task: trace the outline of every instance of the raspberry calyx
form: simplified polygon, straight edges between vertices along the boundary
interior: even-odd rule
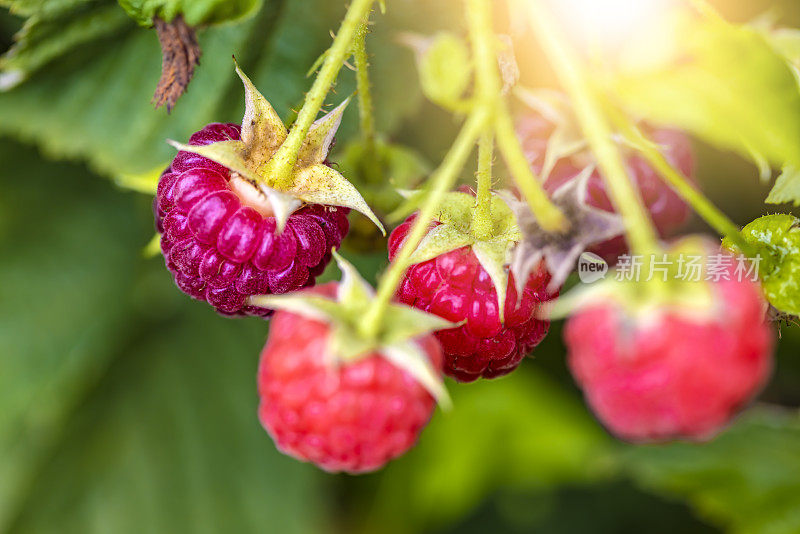
[[[273,158],[289,134],[279,115],[236,64],[236,71],[245,87],[245,112],[242,122],[240,138],[214,142],[203,145],[186,145],[169,140],[170,144],[179,150],[194,153],[211,160],[231,171],[231,184],[248,204],[263,215],[276,217],[279,231],[283,229],[289,216],[305,203],[326,205],[355,209],[368,217],[383,231],[382,225],[353,185],[336,170],[324,164],[349,99],[313,123],[297,153],[288,176],[275,171],[276,163]]]

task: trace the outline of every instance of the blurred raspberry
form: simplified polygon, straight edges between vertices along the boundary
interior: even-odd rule
[[[665,238],[673,235],[689,220],[690,210],[687,204],[661,179],[656,171],[639,154],[631,154],[625,159],[630,175],[634,178],[642,199],[661,237]],[[555,127],[540,115],[531,113],[518,118],[517,132],[529,161],[537,173],[541,173],[549,137]],[[693,182],[694,164],[690,139],[678,130],[658,128],[644,128],[644,132],[649,139],[660,146],[666,159]],[[546,190],[551,194],[560,186],[576,176],[587,165],[595,163],[593,157],[585,150],[561,159],[555,164],[544,184]],[[588,180],[587,204],[611,212],[615,212],[607,192],[605,182],[596,170]],[[589,249],[603,258],[610,264],[615,264],[619,256],[628,253],[627,243],[621,235],[596,245]]]
[[[575,313],[566,323],[565,334],[570,369],[598,418],[615,434],[630,441],[659,441],[679,438],[699,440],[710,438],[764,385],[772,367],[773,334],[764,317],[765,305],[758,284],[748,280],[739,281],[732,267],[726,272],[730,279],[710,282],[713,302],[709,317],[700,315],[698,310],[661,307],[632,314],[616,301],[592,305]]]

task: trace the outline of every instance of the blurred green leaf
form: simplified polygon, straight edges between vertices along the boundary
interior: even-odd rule
[[[178,15],[182,15],[189,26],[196,26],[202,24],[215,24],[233,20],[247,16],[258,10],[262,3],[262,0],[119,0],[119,5],[142,26],[152,26],[154,17],[158,17],[168,22]]]
[[[635,115],[654,122],[674,125],[690,131],[705,140],[720,147],[734,150],[747,157],[756,154],[777,166],[789,163],[800,164],[800,93],[797,82],[789,65],[760,32],[745,26],[735,26],[720,20],[685,16],[671,36],[675,47],[664,61],[622,75],[614,82],[614,92]]]
[[[141,259],[140,248],[152,232],[148,203],[118,192],[80,167],[40,163],[34,152],[9,143],[0,146],[3,194],[0,198],[0,502],[0,532],[150,533],[201,532],[322,532],[323,507],[316,470],[279,454],[257,421],[256,366],[268,325],[262,321],[224,320],[202,304],[190,301],[177,291],[161,261]]]
[[[482,381],[467,385],[447,385],[453,397],[454,409],[447,413],[438,413],[422,436],[419,445],[406,456],[390,465],[379,483],[363,531],[414,531],[441,526],[464,516],[490,494],[501,487],[520,489],[546,489],[556,485],[593,479],[601,472],[603,460],[610,451],[606,436],[580,403],[560,386],[531,369],[524,369],[498,381]]]
[[[78,46],[115,33],[130,25],[130,21],[116,3],[110,0],[103,1],[91,0],[47,0],[35,2],[29,0],[25,2],[14,3],[10,6],[12,10],[29,16],[21,29],[15,36],[15,44],[0,59],[0,91],[5,90],[24,81],[34,72],[51,61],[69,52]]]
[[[89,42],[41,68],[25,82],[0,95],[0,132],[37,144],[51,157],[85,159],[96,172],[111,176],[144,173],[174,157],[174,150],[165,143],[166,138],[183,140],[210,121],[240,122],[243,111],[241,86],[233,70],[232,53],[285,120],[289,118],[311,83],[305,72],[331,42],[330,31],[337,26],[344,13],[345,4],[323,0],[268,0],[256,16],[244,22],[208,28],[198,36],[203,53],[202,62],[187,91],[171,114],[153,110],[149,102],[160,73],[160,51],[154,30],[118,28],[114,37]],[[415,15],[437,17],[439,7],[417,1],[400,5],[377,24],[367,43],[375,66],[371,74],[375,85],[376,114],[379,130],[390,134],[422,101],[414,80],[412,60],[395,41],[395,24],[414,24]],[[352,73],[345,69],[331,101],[338,101],[353,89]],[[355,111],[347,113],[339,138],[354,134]]]
[[[739,421],[710,443],[702,444],[679,443],[657,446],[632,447],[620,457],[620,463],[633,477],[647,488],[658,493],[688,500],[699,513],[730,532],[745,534],[793,534],[800,531],[800,418],[797,413],[763,407],[746,412]]]

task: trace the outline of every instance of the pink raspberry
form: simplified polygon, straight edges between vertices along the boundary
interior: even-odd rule
[[[659,176],[657,172],[639,154],[631,154],[626,161],[630,175],[635,179],[643,201],[661,237],[665,238],[671,236],[687,222],[690,215],[689,207]],[[527,157],[538,174],[542,171],[548,140],[553,130],[553,124],[537,114],[527,114],[517,121],[517,131]],[[690,139],[680,131],[669,129],[645,128],[646,133],[651,140],[661,146],[666,159],[689,178],[693,179],[694,165]],[[578,174],[583,167],[593,162],[584,152],[570,157],[563,158],[556,163],[544,185],[546,190],[551,193]],[[605,182],[596,170],[589,179],[587,190],[587,204],[609,212],[616,212],[606,190]],[[602,257],[610,264],[615,264],[619,256],[628,253],[628,248],[623,236],[619,236],[593,246],[590,250]]]
[[[262,353],[258,376],[260,401],[259,416],[262,424],[282,452],[331,472],[361,473],[376,470],[411,448],[430,419],[435,406],[434,398],[410,373],[400,369],[378,354],[369,354],[350,363],[336,363],[328,351],[329,324],[279,310],[272,320],[268,341]],[[442,359],[441,350],[432,334],[415,339],[428,356],[436,369],[441,373]],[[311,290],[333,296],[337,283],[330,283]]]
[[[731,268],[728,273],[731,279],[712,282],[713,304],[712,317],[699,317],[696,311],[665,308],[633,315],[614,301],[589,306],[573,315],[567,322],[565,330],[569,366],[593,410],[611,432],[629,441],[659,441],[679,438],[701,440],[713,436],[764,384],[771,370],[773,339],[771,328],[764,321],[765,304],[758,285],[748,280],[740,281]]]
[[[549,322],[534,317],[541,303],[554,297],[545,290],[550,279],[549,273],[542,267],[531,275],[519,300],[512,272],[509,276],[504,314],[505,322],[500,321],[496,291],[490,277],[469,247],[463,247],[410,267],[407,271],[397,293],[398,301],[455,322],[465,321],[464,326],[435,332],[445,355],[444,372],[459,381],[466,382],[473,381],[480,377],[491,378],[508,374],[520,364],[524,356],[542,341],[549,328]],[[389,239],[389,260],[393,260],[407,234],[416,215],[412,215],[392,232]]]
[[[271,310],[247,305],[246,300],[250,295],[283,293],[312,285],[331,259],[330,250],[339,246],[349,227],[347,209],[316,205],[306,205],[291,215],[283,231],[278,234],[275,217],[261,213],[241,198],[230,186],[231,173],[224,166],[196,154],[180,151],[160,178],[154,206],[157,228],[161,235],[161,247],[166,263],[179,288],[193,298],[206,301],[223,314],[269,316]],[[240,126],[233,124],[212,123],[190,136],[189,145],[204,145],[228,139],[240,139]]]

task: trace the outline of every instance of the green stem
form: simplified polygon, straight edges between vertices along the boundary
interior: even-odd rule
[[[534,29],[551,65],[571,99],[580,125],[598,162],[602,175],[608,187],[612,202],[625,224],[628,241],[632,252],[638,254],[652,254],[659,250],[656,232],[636,188],[630,181],[620,152],[612,137],[612,132],[582,68],[580,59],[570,47],[562,41],[557,31],[557,23],[540,0],[535,0],[528,3],[529,20]]]
[[[492,115],[498,146],[516,183],[542,228],[549,231],[562,231],[568,226],[568,221],[557,207],[552,203],[533,172],[525,156],[515,132],[508,108],[502,98],[499,69],[497,64],[495,38],[492,28],[492,14],[490,0],[466,0],[467,21],[476,65],[476,83],[481,106],[486,106]]]
[[[531,209],[539,224],[547,232],[560,232],[568,229],[570,223],[558,207],[553,204],[542,187],[540,181],[534,174],[530,164],[525,156],[513,126],[513,122],[507,110],[503,104],[495,119],[495,133],[497,137],[497,143],[515,183]]]
[[[360,324],[361,333],[372,338],[378,335],[386,308],[394,295],[409,264],[409,260],[427,231],[430,223],[444,195],[454,184],[487,120],[487,114],[483,108],[479,108],[468,117],[457,137],[441,164],[432,175],[427,196],[414,223],[397,255],[380,281],[376,295]]]
[[[718,208],[677,169],[671,164],[650,140],[616,109],[612,109],[609,114],[620,132],[631,140],[636,148],[667,184],[671,186],[679,196],[693,208],[696,213],[722,236],[726,237],[736,244],[743,253],[748,256],[753,256],[757,253],[743,238],[741,234],[741,228],[729,218]]]
[[[353,55],[356,71],[356,79],[359,108],[360,128],[364,145],[364,170],[368,182],[373,183],[380,182],[382,178],[381,168],[377,157],[376,138],[376,132],[373,102],[368,70],[369,62],[366,46],[366,39],[369,21],[367,17],[359,28],[355,38]]]
[[[496,69],[495,49],[492,42],[490,8],[487,0],[466,0],[467,21],[469,29],[473,57],[479,73],[476,77],[476,104],[491,111],[497,103],[500,91],[500,80]],[[472,232],[477,239],[489,239],[492,233],[491,206],[492,161],[494,140],[491,125],[487,125],[481,134],[479,144],[476,199],[473,211]]]
[[[479,140],[476,199],[473,214],[472,228],[473,234],[477,239],[488,239],[492,237],[493,227],[491,215],[491,207],[492,163],[494,138],[490,129],[485,129],[482,133]]]
[[[268,163],[265,170],[272,178],[274,186],[280,188],[287,188],[292,186],[292,171],[303,143],[310,128],[321,108],[327,95],[335,81],[344,62],[352,52],[352,45],[360,26],[369,14],[374,0],[353,0],[327,53],[322,66],[306,96],[304,103],[287,137]]]

